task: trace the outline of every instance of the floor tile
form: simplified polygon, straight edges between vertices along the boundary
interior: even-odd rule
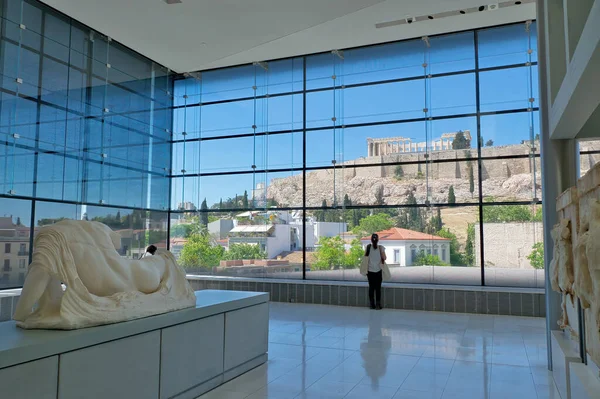
[[[361,384],[354,387],[343,399],[367,399],[365,398],[374,399],[392,399],[397,391],[397,388],[384,387],[380,386],[374,387],[370,385],[363,385]]]
[[[198,399],[245,399],[248,395],[247,393],[230,391],[226,390],[221,387],[217,387],[217,388],[197,398]]]
[[[304,304],[270,303],[269,362],[200,397],[202,399],[363,399],[494,399],[499,398],[536,399],[559,399],[551,375],[546,368],[545,324],[542,319],[501,316],[453,314],[431,312],[386,310],[374,313],[368,309]]]
[[[442,394],[441,392],[431,392],[415,391],[400,389],[396,393],[393,399],[440,399]]]

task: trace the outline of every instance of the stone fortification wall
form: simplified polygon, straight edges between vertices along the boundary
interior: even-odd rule
[[[389,205],[404,204],[409,193],[412,192],[420,203],[426,201],[428,189],[433,202],[442,203],[447,202],[449,187],[453,187],[457,202],[475,202],[477,198],[478,164],[476,160],[477,150],[452,150],[434,152],[430,154],[432,160],[454,160],[465,157],[465,151],[471,152],[472,161],[464,159],[452,162],[401,165],[403,177],[397,179],[396,172],[397,166],[384,165],[393,162],[426,162],[425,153],[406,153],[356,159],[339,164],[336,169],[318,170],[306,174],[307,206],[321,206],[324,199],[329,206],[333,204],[334,198],[340,205],[346,193],[355,205],[374,205],[382,192],[384,203]],[[536,197],[541,200],[541,164],[539,158],[533,159],[526,157],[519,159],[491,159],[482,161],[483,197],[493,197],[499,200],[522,200],[529,201]],[[270,180],[266,195],[288,206],[302,206],[302,176],[300,175]],[[482,157],[487,158],[503,156],[528,155],[531,148],[525,144],[513,145],[482,148]],[[581,170],[586,171],[592,165],[600,160],[600,153],[581,156]],[[600,143],[582,143],[581,147],[583,151],[600,150]],[[475,194],[471,194],[469,184],[469,164],[471,164],[475,183]],[[536,191],[533,184],[534,176]],[[375,165],[367,167],[361,165]]]
[[[422,164],[402,165],[402,169],[406,178],[415,178],[419,176],[419,172],[424,175],[429,167],[429,176],[434,179],[458,179],[468,177],[468,164],[472,163],[475,176],[477,179],[477,149],[468,150],[452,150],[433,152],[429,154],[429,160],[433,161],[427,166]],[[352,177],[395,177],[396,166],[387,166],[363,168],[352,168],[352,166],[358,166],[367,164],[401,162],[428,162],[424,153],[405,153],[365,158],[361,158],[344,163],[345,176]],[[529,173],[537,172],[541,170],[540,160],[536,158],[535,163],[527,158],[512,160],[484,160],[482,166],[483,180],[490,178],[508,178],[514,175]],[[482,148],[482,157],[489,157],[529,155],[529,145],[511,145],[509,146],[488,147]],[[456,161],[452,162],[434,163],[439,160]],[[468,162],[465,158],[469,156],[474,159]]]
[[[527,223],[484,223],[483,227],[485,258],[485,266],[499,268],[533,269],[527,257],[532,252],[534,243],[543,241],[543,224],[539,222]],[[481,265],[480,250],[480,242],[479,225],[475,224],[475,247],[476,265]]]

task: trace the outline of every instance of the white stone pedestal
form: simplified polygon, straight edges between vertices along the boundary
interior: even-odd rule
[[[204,290],[196,292],[197,307],[122,323],[71,331],[43,330],[23,330],[16,327],[14,322],[0,323],[0,385],[2,398],[70,399],[81,398],[92,399],[119,398],[136,399],[159,398],[192,399],[225,382],[267,361],[268,337],[268,293]]]

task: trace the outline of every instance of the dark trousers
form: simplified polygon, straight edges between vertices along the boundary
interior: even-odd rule
[[[369,284],[369,297],[371,305],[380,304],[381,302],[381,297],[382,275],[382,271],[377,272],[367,272],[367,276]]]

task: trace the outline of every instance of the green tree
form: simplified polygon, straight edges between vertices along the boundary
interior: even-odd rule
[[[44,218],[40,219],[37,221],[37,225],[41,227],[42,226],[54,224],[59,222],[63,220],[67,220],[70,219],[65,217],[61,217],[59,218]]]
[[[244,244],[231,244],[228,249],[224,254],[223,258],[224,260],[265,259],[267,256],[266,252],[261,250],[258,245]]]
[[[401,180],[404,176],[404,172],[402,166],[403,165],[397,165],[394,171],[394,175],[396,179]]]
[[[248,194],[246,190],[245,189],[244,194],[242,200],[242,205],[243,209],[248,209],[249,205],[248,198]]]
[[[223,258],[225,250],[219,245],[212,245],[211,243],[210,236],[206,233],[196,233],[189,236],[187,243],[182,247],[179,263],[186,269],[207,268],[217,266]]]
[[[384,205],[384,189],[383,185],[379,185],[376,190],[375,197],[376,197],[375,204],[379,206]]]
[[[539,133],[535,135],[534,138],[535,141],[539,141],[540,139],[540,135]]]
[[[270,198],[268,199],[267,200],[267,207],[270,208],[275,207],[279,207],[280,205],[275,199],[271,198]]]
[[[343,204],[344,207],[347,207],[352,205],[351,199],[349,197],[347,193],[346,193],[344,197]]]
[[[488,206],[484,207],[483,218],[483,223],[500,223],[523,222],[541,222],[542,218],[542,208],[540,207],[534,212],[529,205],[497,205],[495,206]]]
[[[322,202],[321,209],[319,210],[315,210],[314,213],[315,220],[318,222],[324,222],[327,210],[327,203],[325,199]]]
[[[426,231],[427,233],[431,234],[435,234],[443,228],[443,223],[441,215],[441,211],[439,207],[437,210],[437,214],[431,218],[427,224]]]
[[[469,224],[467,228],[467,237],[465,245],[465,254],[464,259],[467,266],[473,266],[475,262],[474,244],[475,242],[475,231],[474,224]]]
[[[411,190],[407,196],[406,205],[410,206],[401,211],[396,219],[396,226],[402,228],[420,232],[425,232],[427,229],[427,224],[421,208],[417,206],[417,201],[415,196]]]
[[[474,182],[474,178],[473,163],[470,161],[469,160],[468,167],[469,189],[470,192],[472,197],[473,198],[475,187]]]
[[[460,246],[457,239],[456,235],[451,232],[445,227],[436,234],[440,237],[450,239],[450,264],[453,266],[465,266],[465,262],[463,254],[460,251]]]
[[[444,262],[437,256],[429,254],[421,253],[417,256],[417,257],[413,263],[414,266],[448,266],[450,265]]]
[[[344,254],[343,266],[347,269],[354,268],[358,268],[364,255],[364,250],[361,243],[359,239],[352,240],[350,250]]]
[[[456,202],[455,191],[453,185],[451,185],[448,192],[448,201],[447,199],[448,204],[455,204]]]
[[[178,224],[172,226],[170,232],[172,237],[188,238],[186,237],[188,237],[196,231],[195,226],[192,224]]]
[[[359,236],[369,236],[374,233],[389,229],[394,226],[394,222],[388,214],[384,213],[378,213],[371,215],[367,216],[361,219],[359,225],[353,229],[353,233]]]
[[[319,239],[318,246],[314,254],[315,260],[311,266],[311,268],[318,270],[328,270],[337,269],[343,266],[345,253],[343,240],[338,235],[333,237],[322,237]]]
[[[454,150],[458,150],[471,148],[471,140],[466,137],[463,131],[458,131],[460,132],[457,132],[452,144],[452,149]]]
[[[219,202],[219,209],[223,209],[223,202],[222,197]]]
[[[494,145],[494,141],[490,139],[490,140],[487,141],[485,145],[487,147],[492,147]]]
[[[206,198],[205,198],[201,204],[200,211],[201,209],[200,218],[200,224],[206,228],[209,222],[208,219],[208,214],[207,212],[208,208]]]
[[[530,262],[531,266],[536,269],[544,269],[544,247],[543,242],[538,242],[533,245],[531,253],[526,257]]]

